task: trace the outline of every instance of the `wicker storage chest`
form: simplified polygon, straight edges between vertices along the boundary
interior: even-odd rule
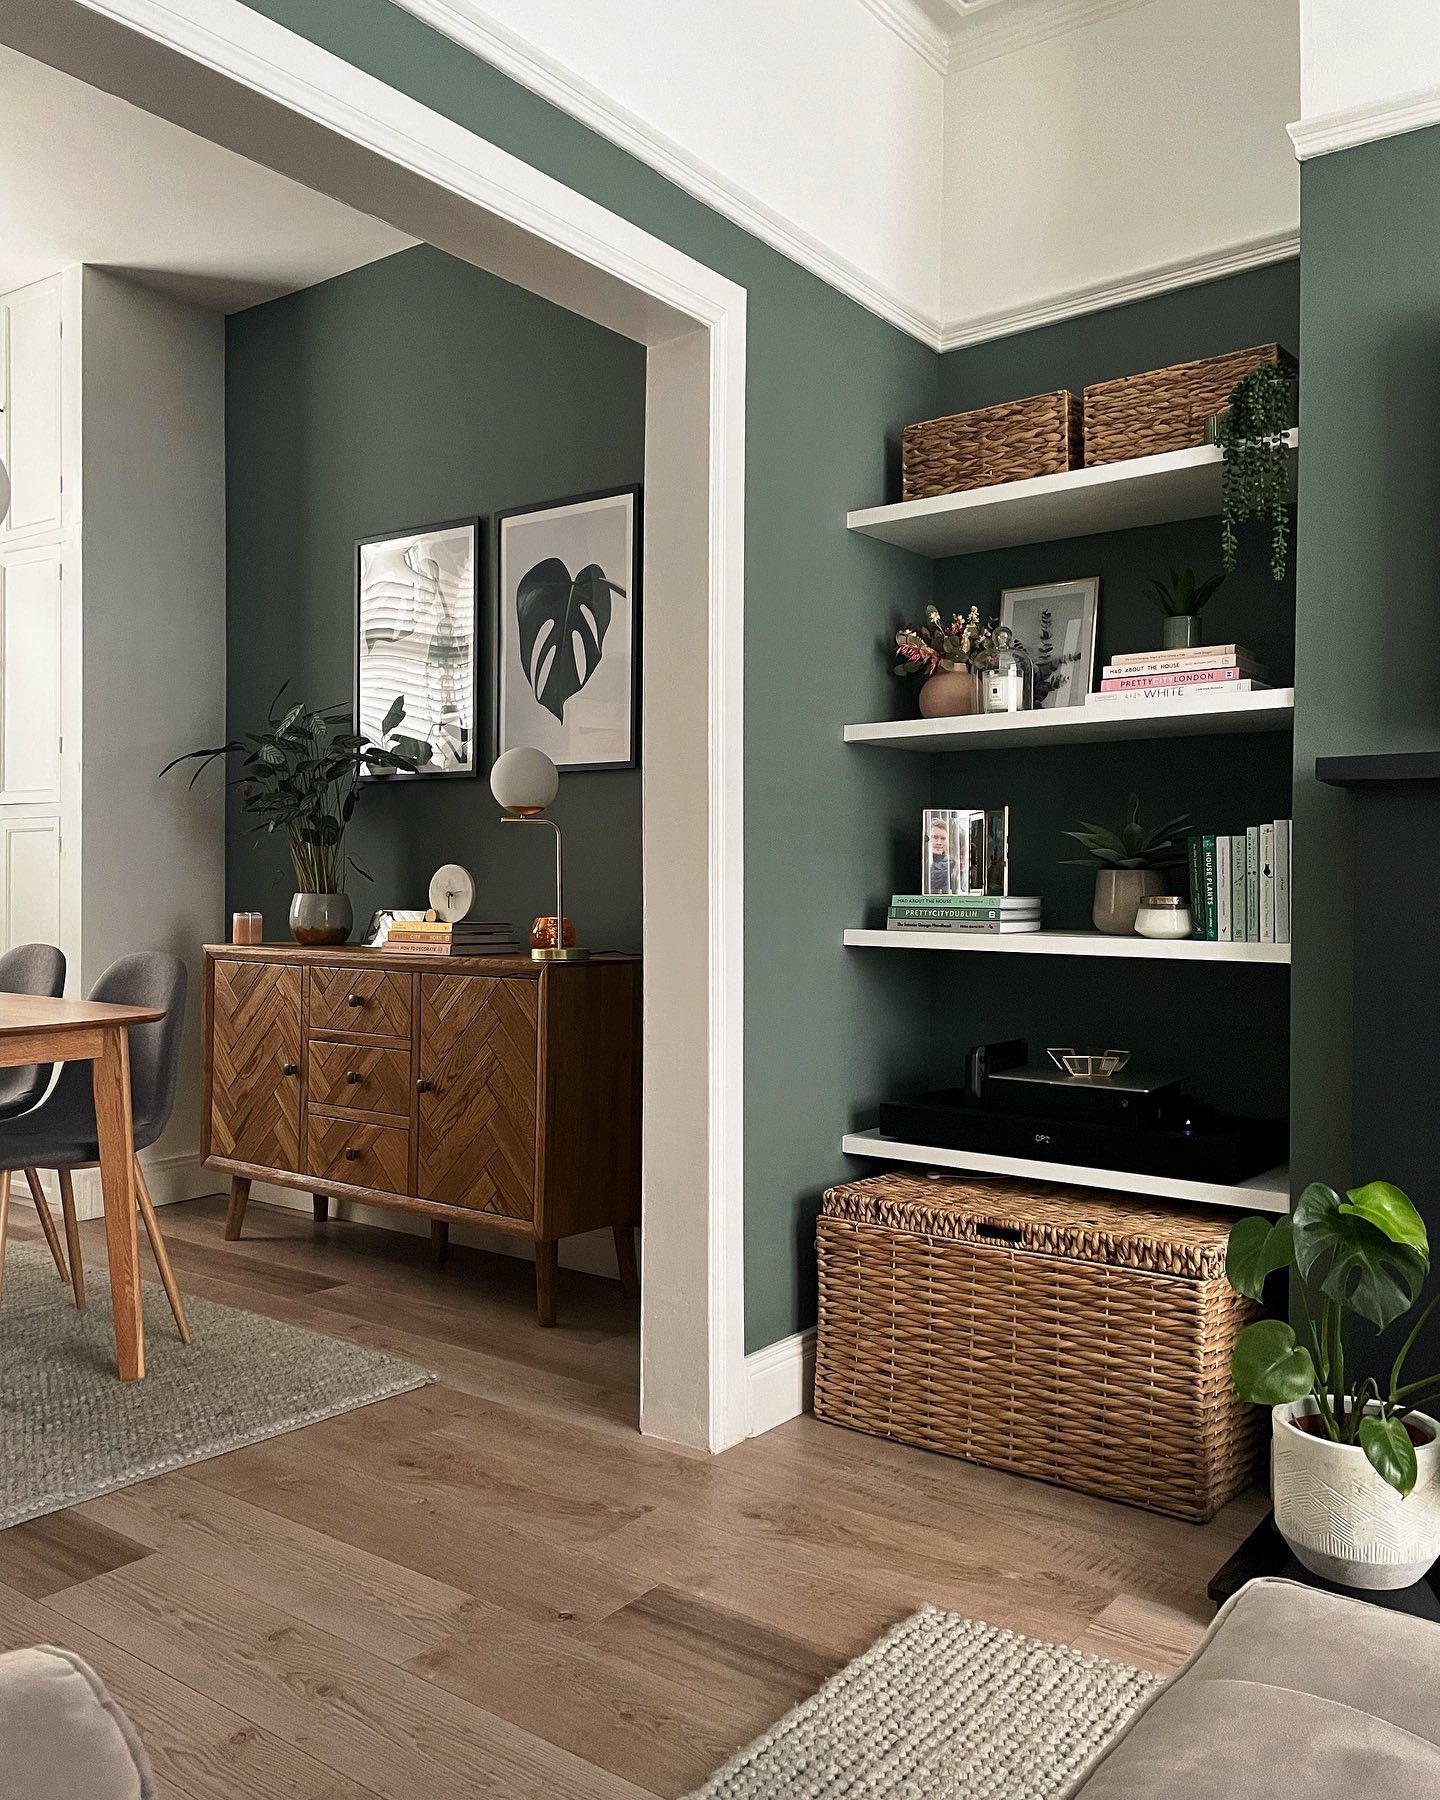
[[[1206,1520],[1254,1480],[1267,1422],[1261,1410],[1238,1402],[1230,1389],[1229,1358],[1236,1334],[1259,1310],[1232,1292],[1223,1273],[1230,1214],[1150,1205],[1126,1196],[999,1179],[944,1180],[889,1174],[830,1189],[818,1220],[819,1302],[815,1413],[832,1422],[1191,1520]]]
[[[1202,446],[1208,417],[1225,409],[1235,385],[1262,364],[1279,362],[1292,371],[1296,368],[1294,357],[1273,343],[1087,386],[1084,391],[1084,436],[1087,467]]]
[[[904,500],[928,498],[990,485],[1068,471],[1080,467],[1083,459],[1082,407],[1075,394],[1062,390],[910,425],[902,432],[902,488]]]

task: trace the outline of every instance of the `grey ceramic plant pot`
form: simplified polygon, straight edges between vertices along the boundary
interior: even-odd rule
[[[292,897],[289,915],[290,928],[295,941],[306,946],[326,946],[345,944],[349,939],[353,924],[353,910],[349,896],[343,893],[309,893],[297,892]]]
[[[1167,616],[1163,622],[1163,648],[1167,650],[1179,650],[1197,647],[1203,642],[1201,615]]]
[[[1091,919],[1098,932],[1111,935],[1133,934],[1141,897],[1165,892],[1165,884],[1161,872],[1145,869],[1102,869],[1097,871]]]

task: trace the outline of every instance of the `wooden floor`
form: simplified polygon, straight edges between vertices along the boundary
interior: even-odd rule
[[[206,1200],[166,1209],[162,1219],[185,1290],[412,1357],[439,1372],[437,1384],[0,1534],[0,1648],[49,1640],[88,1656],[138,1722],[169,1800],[534,1797],[579,1800],[682,1794],[896,1621],[924,1601],[1164,1671],[1185,1656],[1208,1620],[1204,1583],[1260,1514],[1259,1496],[1243,1499],[1207,1528],[1191,1527],[799,1419],[716,1459],[667,1449],[637,1436],[637,1319],[613,1283],[561,1271],[561,1329],[534,1325],[528,1265],[458,1249],[439,1271],[420,1240],[252,1205],[242,1242],[221,1241],[222,1203]]]

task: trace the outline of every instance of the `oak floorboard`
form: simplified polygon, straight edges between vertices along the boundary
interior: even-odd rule
[[[0,1537],[0,1644],[66,1642],[93,1661],[138,1723],[158,1765],[163,1800],[361,1800],[596,1796],[600,1800],[681,1794],[919,1604],[930,1603],[1163,1672],[1198,1643],[1210,1616],[1204,1585],[1264,1509],[1259,1493],[1243,1497],[1206,1527],[1187,1524],[799,1418],[716,1459],[639,1437],[637,1315],[616,1284],[562,1270],[561,1326],[536,1326],[530,1264],[458,1246],[439,1270],[424,1239],[253,1203],[240,1242],[222,1241],[225,1201],[211,1198],[165,1209],[164,1225],[184,1291],[409,1358],[437,1373],[434,1384],[53,1515],[31,1539]],[[103,1251],[98,1223],[83,1227],[92,1261]],[[58,1588],[39,1600],[16,1591],[21,1580]],[[40,1241],[21,1216],[14,1235]]]

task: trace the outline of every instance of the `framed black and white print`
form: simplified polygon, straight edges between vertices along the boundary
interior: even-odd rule
[[[386,779],[476,775],[478,708],[477,632],[478,520],[471,517],[361,540],[356,549],[355,715],[359,732],[415,758],[419,766],[416,777],[393,775]],[[403,717],[387,740],[383,727],[397,698],[404,703]]]
[[[1031,657],[1034,667],[1033,707],[1051,709],[1083,705],[1093,685],[1100,582],[1098,577],[1002,591],[999,623],[1012,629],[1016,640]]]
[[[561,770],[633,769],[639,762],[641,501],[638,484],[505,512],[496,519],[496,754],[521,746],[544,750]]]

